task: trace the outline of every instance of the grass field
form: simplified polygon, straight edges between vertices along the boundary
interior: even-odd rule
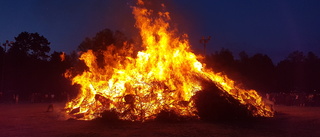
[[[276,136],[282,137],[291,136],[320,136],[320,107],[300,107],[276,106],[277,113],[274,118],[266,118],[249,121],[243,121],[219,123],[211,123],[200,121],[174,122],[147,122],[143,123],[137,122],[121,122],[105,123],[101,121],[90,121],[68,120],[64,120],[63,114],[59,111],[63,108],[64,103],[56,103],[54,112],[46,112],[48,104],[0,104],[0,137],[46,137],[50,136],[61,137],[92,137],[115,136],[202,136],[233,136],[231,137],[240,136],[267,136],[265,137]]]

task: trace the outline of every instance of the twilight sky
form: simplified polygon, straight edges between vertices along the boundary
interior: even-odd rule
[[[276,63],[284,58],[293,51],[298,50],[302,51],[306,53],[311,51],[320,56],[320,0],[196,0],[163,0],[171,14],[174,25],[178,27],[179,32],[188,34],[193,49],[199,53],[201,52],[203,47],[199,42],[202,36],[210,36],[213,38],[209,41],[207,54],[224,48],[229,49],[233,52],[234,56],[238,56],[238,52],[245,51],[250,55],[257,53],[267,54]],[[83,41],[85,37],[92,37],[99,31],[105,28],[122,31],[128,36],[134,38],[138,31],[133,27],[134,22],[130,6],[135,1],[131,0],[25,0],[2,0],[0,3],[0,44],[8,40],[13,41],[15,36],[24,31],[31,32],[37,32],[47,38],[51,43],[51,51],[63,51],[68,53],[74,50]]]

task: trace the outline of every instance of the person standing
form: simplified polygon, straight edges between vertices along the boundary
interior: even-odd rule
[[[54,107],[53,102],[55,95],[52,93],[50,96],[49,101],[49,105],[47,109],[47,112],[53,112],[54,111]]]

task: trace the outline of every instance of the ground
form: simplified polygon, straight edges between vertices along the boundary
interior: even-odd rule
[[[54,136],[65,137],[81,137],[85,136],[90,137],[117,136],[219,136],[247,136],[264,136],[268,137],[273,136],[320,136],[320,130],[317,129],[320,127],[320,107],[305,107],[283,106],[276,106],[277,113],[274,118],[266,118],[249,121],[226,122],[218,123],[212,123],[200,121],[174,122],[145,122],[147,123],[117,122],[105,123],[101,121],[90,121],[68,120],[64,120],[63,114],[59,112],[63,107],[63,103],[54,103],[55,108],[54,112],[46,112],[48,104],[35,104],[25,103],[23,104],[0,104],[0,137],[13,137],[17,136],[32,137],[49,137]]]

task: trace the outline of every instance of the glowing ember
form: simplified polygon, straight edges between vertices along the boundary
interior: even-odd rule
[[[182,116],[196,116],[196,109],[192,98],[198,90],[202,90],[201,80],[213,81],[221,90],[226,92],[238,100],[242,104],[247,105],[249,110],[254,109],[253,116],[263,116],[268,117],[273,116],[273,112],[265,104],[255,90],[245,90],[236,86],[233,81],[222,75],[215,73],[211,70],[207,69],[197,60],[197,56],[191,52],[189,42],[188,44],[187,35],[178,38],[173,31],[169,29],[169,23],[170,17],[168,12],[161,12],[157,13],[157,17],[151,16],[156,13],[151,10],[144,8],[144,2],[139,0],[136,7],[133,7],[133,13],[136,20],[136,27],[139,28],[144,50],[137,53],[135,59],[131,55],[133,54],[132,45],[127,44],[115,54],[110,53],[115,49],[112,44],[104,53],[104,59],[107,65],[102,68],[97,66],[96,57],[93,52],[89,50],[81,55],[80,60],[83,60],[89,69],[81,74],[72,78],[72,82],[81,85],[81,90],[77,97],[66,104],[66,111],[74,116],[82,114],[81,119],[86,120],[90,120],[100,116],[103,111],[113,110],[120,114],[120,119],[136,121],[142,121],[155,118],[155,116],[163,110],[168,110],[173,111]],[[70,71],[65,75],[71,78]]]

